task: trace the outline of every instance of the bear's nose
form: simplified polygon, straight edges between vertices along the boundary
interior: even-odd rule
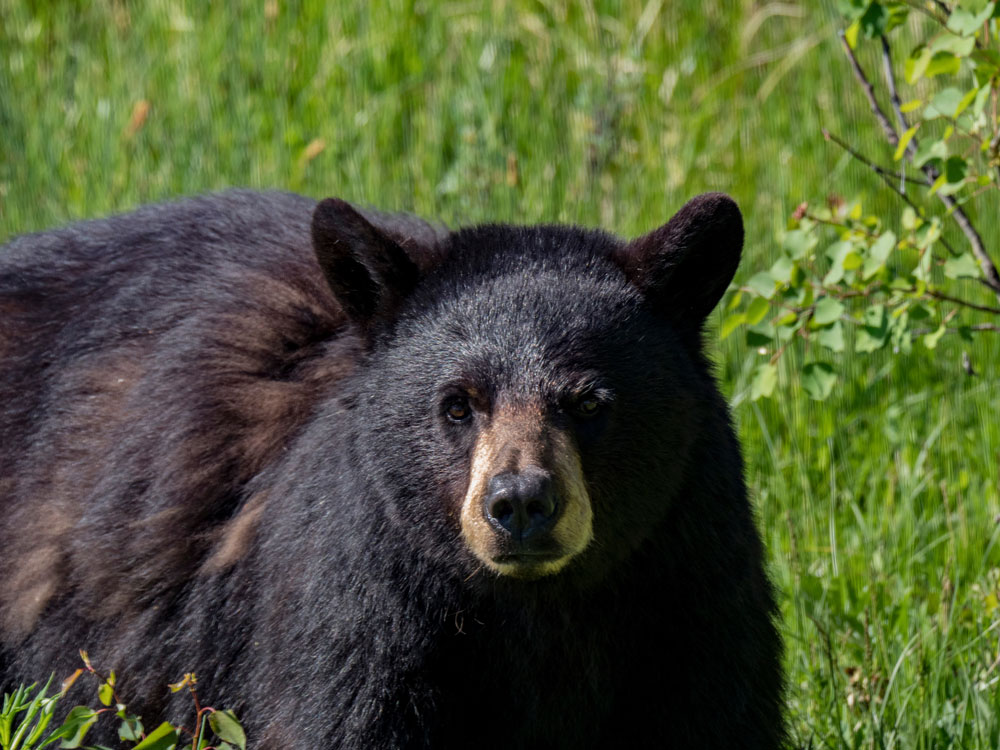
[[[489,482],[484,502],[485,517],[493,526],[510,534],[515,543],[522,543],[551,529],[558,517],[559,505],[550,475],[540,471],[507,472],[496,475]]]

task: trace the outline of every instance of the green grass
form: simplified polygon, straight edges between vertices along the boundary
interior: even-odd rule
[[[239,185],[289,189],[439,217],[454,225],[482,220],[578,222],[632,235],[662,224],[685,199],[702,190],[727,190],[739,200],[749,223],[744,279],[776,257],[775,236],[798,201],[821,200],[831,191],[864,198],[879,211],[894,205],[870,176],[822,141],[821,124],[874,152],[880,137],[836,44],[836,14],[822,3],[494,0],[490,2],[255,2],[235,3],[0,0],[0,238],[175,196]],[[796,746],[822,748],[995,748],[1000,746],[1000,485],[1000,392],[996,335],[971,345],[952,339],[897,361],[889,353],[843,360],[843,379],[828,402],[811,402],[793,380],[795,354],[783,360],[782,386],[774,400],[752,403],[747,399],[751,359],[736,335],[718,349],[719,370],[740,426],[751,482],[781,599],[787,645],[789,718]],[[967,378],[958,362],[964,346],[981,374]],[[985,236],[998,236],[989,206],[979,206]],[[150,105],[141,126],[128,127],[139,101]]]

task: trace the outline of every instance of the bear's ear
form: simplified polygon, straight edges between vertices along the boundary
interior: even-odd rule
[[[719,301],[732,280],[740,260],[744,234],[741,214],[736,204],[729,196],[719,193],[708,193],[693,198],[679,210],[667,224],[622,246],[613,257],[629,279],[643,292],[651,305],[681,326],[700,331],[703,321]]]
[[[312,237],[315,253],[328,284],[345,313],[367,335],[377,322],[390,319],[399,303],[413,288],[420,277],[420,269],[398,242],[372,224],[348,203],[339,199],[329,198],[318,203],[312,218]]]

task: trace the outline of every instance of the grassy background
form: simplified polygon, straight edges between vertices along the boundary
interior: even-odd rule
[[[893,205],[877,183],[821,139],[821,123],[875,153],[879,136],[837,46],[835,10],[822,2],[600,0],[496,0],[484,2],[272,0],[240,3],[0,0],[0,238],[175,196],[238,185],[283,188],[442,218],[452,225],[487,219],[578,222],[632,235],[662,224],[687,198],[702,190],[724,190],[738,198],[748,220],[748,243],[740,279],[771,264],[777,234],[799,200],[821,200],[832,190],[883,209]],[[899,363],[888,353],[842,360],[842,383],[826,403],[811,402],[794,382],[795,356],[785,358],[780,391],[772,401],[752,403],[746,398],[753,357],[735,335],[718,347],[719,370],[744,440],[748,472],[781,598],[787,649],[789,717],[797,747],[994,748],[1000,746],[1000,536],[998,336],[970,345],[947,338],[934,353],[921,347]],[[997,237],[996,206],[979,207],[986,237]],[[981,375],[966,378],[958,362],[964,345]]]

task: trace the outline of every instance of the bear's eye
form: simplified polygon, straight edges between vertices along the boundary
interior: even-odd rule
[[[594,416],[599,412],[602,405],[600,400],[592,396],[586,396],[575,403],[575,412],[582,417],[590,417]]]
[[[458,423],[468,420],[472,412],[469,403],[463,399],[456,399],[449,402],[445,408],[445,414],[450,421]]]

